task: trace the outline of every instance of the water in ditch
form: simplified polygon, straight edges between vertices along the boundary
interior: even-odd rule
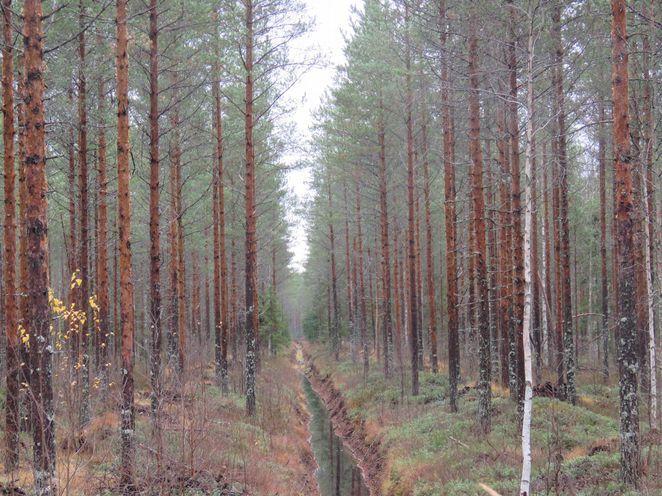
[[[308,380],[304,378],[304,389],[306,394],[311,415],[310,427],[312,448],[319,467],[317,474],[320,488],[321,496],[368,496],[369,492],[363,481],[361,473],[352,456],[344,447],[341,440],[334,433],[327,410],[322,402],[313,390]]]

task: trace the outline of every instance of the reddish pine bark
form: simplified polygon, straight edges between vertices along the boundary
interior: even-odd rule
[[[559,321],[562,317],[563,331],[563,360],[567,385],[567,396],[574,405],[576,401],[575,374],[575,349],[573,337],[572,306],[572,295],[570,265],[570,249],[568,211],[568,170],[566,136],[565,111],[563,81],[563,46],[561,32],[561,2],[557,1],[553,13],[553,33],[555,42],[554,95],[555,111],[558,135],[557,146],[560,185],[559,190],[560,254],[561,272],[559,282],[563,287],[562,298],[562,312],[556,316]]]
[[[641,467],[639,440],[638,386],[637,382],[638,362],[635,304],[634,230],[635,214],[632,177],[633,171],[629,126],[628,91],[628,57],[626,15],[626,2],[622,0],[611,0],[612,18],[611,38],[612,46],[612,82],[614,169],[617,235],[616,240],[619,263],[618,282],[618,353],[619,367],[621,476],[624,482],[636,487],[640,479]]]
[[[6,446],[5,463],[5,471],[10,474],[18,467],[19,449],[19,397],[20,341],[18,331],[18,323],[16,289],[16,233],[15,164],[14,146],[15,132],[14,122],[13,63],[13,49],[11,0],[2,0],[3,26],[2,69],[2,93],[4,168],[4,280],[4,296],[6,336],[6,371],[5,442]]]
[[[483,160],[480,139],[480,115],[478,69],[478,44],[475,31],[475,23],[470,21],[469,50],[469,79],[470,83],[469,102],[469,149],[472,161],[472,201],[475,231],[474,236],[478,304],[479,346],[479,379],[477,387],[479,396],[478,413],[478,420],[481,431],[485,433],[491,430],[491,378],[488,285],[486,258],[485,209],[483,191]]]
[[[24,215],[26,231],[28,281],[27,288],[27,326],[30,331],[30,392],[33,432],[34,485],[37,494],[49,496],[57,493],[55,474],[55,433],[52,376],[52,352],[50,329],[50,311],[48,299],[49,278],[48,269],[48,250],[47,221],[48,217],[45,151],[45,139],[43,57],[42,5],[38,0],[25,0],[23,14],[24,58],[26,79],[25,84],[25,175],[26,201]]]
[[[134,389],[133,371],[134,361],[134,301],[132,277],[131,224],[129,150],[130,152],[128,106],[128,63],[127,0],[116,0],[117,11],[116,15],[117,35],[116,51],[117,97],[118,104],[117,119],[118,213],[119,249],[121,355],[122,375],[121,432],[120,489],[123,494],[132,494],[134,485],[135,434]]]

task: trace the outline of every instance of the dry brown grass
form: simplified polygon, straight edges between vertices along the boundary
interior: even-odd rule
[[[180,494],[187,489],[203,495],[219,489],[232,487],[252,495],[288,494],[294,496],[313,496],[317,489],[314,477],[315,463],[308,441],[307,416],[300,376],[287,357],[264,358],[263,371],[258,380],[258,416],[254,419],[246,419],[241,391],[241,370],[232,370],[229,397],[222,397],[215,385],[213,366],[200,350],[192,350],[191,357],[198,357],[189,364],[186,381],[182,387],[169,367],[164,374],[164,398],[160,414],[162,433],[160,443],[152,427],[149,381],[145,369],[136,368],[136,476],[141,494]],[[62,494],[72,495],[109,494],[117,484],[117,468],[119,453],[119,422],[117,406],[117,389],[115,385],[104,396],[93,390],[93,405],[95,414],[89,424],[81,430],[74,428],[77,409],[75,400],[58,402],[57,435],[59,489]],[[20,468],[10,477],[2,475],[0,485],[7,487],[12,483],[21,488],[32,488],[33,478],[30,462],[30,436],[24,433]]]

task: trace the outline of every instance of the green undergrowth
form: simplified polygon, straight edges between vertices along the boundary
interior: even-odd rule
[[[517,494],[521,467],[521,433],[515,405],[499,387],[493,387],[492,432],[485,437],[476,430],[477,393],[473,388],[461,394],[458,413],[450,413],[448,403],[449,384],[446,375],[423,373],[420,377],[420,394],[416,397],[409,396],[410,378],[394,377],[387,381],[380,370],[373,370],[364,382],[361,368],[347,362],[336,364],[321,358],[321,373],[330,373],[345,397],[352,416],[364,420],[368,434],[381,436],[387,451],[387,469],[384,494],[391,495],[434,496],[438,495],[465,496],[488,494],[478,485],[482,483],[503,495]],[[579,388],[579,400],[577,405],[549,398],[534,398],[532,429],[533,470],[532,489],[534,494],[569,494],[585,496],[636,494],[662,494],[659,476],[662,454],[658,445],[643,448],[649,464],[642,492],[629,492],[618,483],[619,466],[617,406],[618,396],[617,386],[587,385]]]

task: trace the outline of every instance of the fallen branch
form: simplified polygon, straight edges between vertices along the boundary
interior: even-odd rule
[[[466,448],[469,448],[469,446],[461,441],[457,439],[452,436],[449,436],[450,439],[457,443]]]
[[[485,492],[491,496],[501,496],[500,494],[485,484],[481,483],[478,483],[479,487],[485,491]]]

